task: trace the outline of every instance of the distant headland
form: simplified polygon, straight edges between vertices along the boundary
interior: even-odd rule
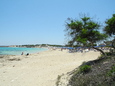
[[[37,48],[44,47],[52,46],[55,47],[63,47],[65,45],[60,45],[48,44],[34,44],[36,45],[32,44],[28,44],[26,45],[14,45],[4,46],[0,46],[1,47],[25,47],[29,48],[33,47],[31,48],[36,47],[36,48],[39,47]]]

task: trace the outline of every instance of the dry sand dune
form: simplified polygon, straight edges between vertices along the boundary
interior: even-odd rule
[[[64,73],[64,74],[71,71],[80,65],[83,61],[87,61],[92,60],[97,58],[100,54],[99,52],[95,52],[91,51],[86,53],[68,53],[67,50],[62,51],[58,50],[53,50],[55,51],[47,51],[36,54],[34,54],[27,56],[10,56],[9,60],[10,59],[18,58],[18,60],[17,61],[13,60],[1,62],[0,65],[0,86],[55,86],[56,80],[58,76]]]

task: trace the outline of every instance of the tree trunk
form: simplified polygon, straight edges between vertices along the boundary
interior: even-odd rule
[[[112,42],[112,46],[115,50],[114,42],[115,44],[115,37],[114,40]]]
[[[106,57],[106,53],[102,50],[98,48],[96,48],[93,46],[94,49],[97,49],[95,50],[102,52],[100,53]]]
[[[93,42],[91,42],[92,49],[93,48],[97,50],[97,51],[102,52],[100,53],[106,57],[107,56],[105,52],[102,50],[98,48],[94,47]]]

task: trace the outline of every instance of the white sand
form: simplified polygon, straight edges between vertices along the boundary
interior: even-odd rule
[[[58,76],[64,73],[64,74],[73,70],[81,64],[82,62],[96,59],[100,54],[99,52],[95,52],[91,51],[86,53],[68,53],[65,49],[65,51],[54,50],[56,51],[48,51],[42,52],[38,54],[35,54],[27,56],[13,56],[9,58],[19,58],[22,60],[20,61],[10,61],[2,63],[0,65],[4,65],[2,66],[0,66],[0,86],[55,86],[56,80]]]

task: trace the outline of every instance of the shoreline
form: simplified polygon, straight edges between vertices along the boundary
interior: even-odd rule
[[[36,54],[38,54],[44,52],[49,51],[51,50],[47,50],[43,51],[40,51],[35,53],[31,53],[28,55],[24,54],[24,55],[19,54],[21,55],[0,55],[0,65],[1,63],[0,67],[2,67],[2,64],[4,66],[8,63],[16,61],[20,61],[24,59],[29,58],[29,56],[31,56],[32,54],[32,56]]]
[[[40,52],[47,51],[48,49],[49,48],[45,47],[40,48],[36,47],[29,48],[25,47],[0,47],[1,53],[0,51],[0,56],[9,55],[23,55],[21,54],[26,55],[28,54],[26,53],[33,54]]]
[[[82,62],[96,59],[100,54],[99,52],[95,52],[91,51],[86,53],[68,53],[67,49],[62,51],[58,49],[56,50],[52,50],[44,51],[39,53],[33,54],[27,56],[23,55],[17,56],[11,56],[10,59],[13,59],[9,61],[6,61],[2,67],[0,67],[1,68],[0,73],[1,76],[0,81],[0,86],[9,86],[7,85],[16,86],[55,86],[55,85],[58,75],[66,74],[66,73],[71,71],[78,67]],[[22,60],[13,60],[15,58],[19,58]]]

